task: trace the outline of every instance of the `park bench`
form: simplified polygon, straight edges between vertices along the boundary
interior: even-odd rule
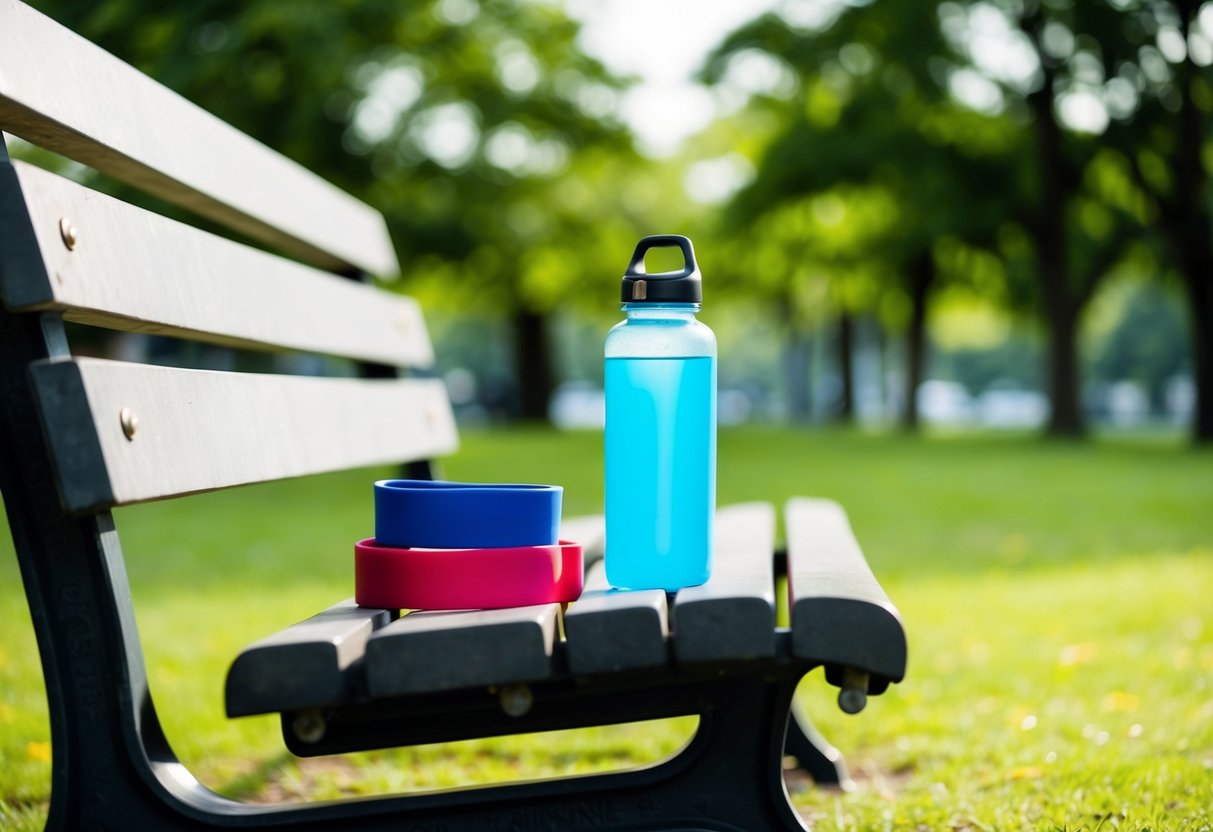
[[[0,482],[44,667],[53,745],[50,827],[63,829],[250,828],[445,830],[594,828],[799,829],[781,775],[786,750],[826,781],[839,778],[831,753],[809,743],[810,724],[788,718],[797,682],[819,666],[849,712],[903,677],[907,644],[897,613],[868,568],[841,508],[827,500],[795,499],[785,505],[786,547],[776,550],[776,509],[760,502],[719,511],[714,574],[709,584],[676,593],[609,591],[599,564],[590,567],[585,595],[566,610],[557,605],[458,613],[361,609],[347,599],[232,656],[225,694],[228,715],[279,713],[285,745],[298,756],[692,715],[700,717],[693,740],[673,759],[639,770],[481,788],[287,806],[250,805],[222,797],[198,783],[175,757],[154,708],[112,508],[240,485],[380,464],[405,465],[412,476],[432,475],[430,461],[454,450],[458,438],[442,381],[409,372],[433,359],[418,304],[367,284],[366,275],[391,276],[399,270],[382,216],[16,0],[0,0],[0,130],[90,167],[203,220],[219,234],[115,199],[0,152],[0,450]],[[182,369],[72,355],[68,325],[153,334],[244,349],[340,356],[359,363],[360,377],[331,378]],[[568,520],[563,533],[600,550],[601,520]],[[777,579],[787,574],[789,627],[776,626]]]

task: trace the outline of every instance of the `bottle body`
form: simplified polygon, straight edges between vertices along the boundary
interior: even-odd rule
[[[605,344],[605,377],[606,569],[608,582],[614,587],[632,589],[657,588],[669,591],[706,582],[710,572],[713,518],[715,509],[717,344],[710,329],[695,319],[698,303],[623,304],[628,318],[610,331]]]

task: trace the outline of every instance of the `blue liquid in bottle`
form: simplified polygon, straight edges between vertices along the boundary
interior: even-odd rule
[[[669,591],[706,582],[710,573],[712,528],[715,505],[716,432],[716,344],[711,331],[693,317],[699,304],[649,304],[624,304],[628,319],[614,328],[607,339],[605,369],[606,418],[605,441],[606,495],[606,567],[608,583],[621,589],[659,588]]]

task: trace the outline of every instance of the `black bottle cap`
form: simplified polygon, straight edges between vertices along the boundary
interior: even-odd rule
[[[651,235],[640,240],[622,279],[621,300],[625,303],[702,303],[701,275],[695,259],[693,247],[689,238],[681,235]],[[679,271],[646,274],[644,261],[645,255],[651,248],[676,247],[682,250],[685,266]]]

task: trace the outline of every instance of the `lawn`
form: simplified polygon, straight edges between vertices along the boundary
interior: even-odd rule
[[[789,779],[794,800],[814,829],[1213,829],[1213,455],[1162,440],[1103,440],[1071,446],[1024,437],[958,436],[917,440],[893,435],[750,428],[721,433],[720,501],[781,500],[795,494],[830,496],[845,504],[868,558],[902,612],[910,637],[909,677],[854,718],[841,714],[819,673],[806,679],[801,694],[821,730],[844,751],[858,787],[850,793],[814,789],[799,778]],[[381,752],[301,764],[285,753],[273,718],[226,720],[221,712],[224,669],[241,646],[352,592],[350,543],[371,528],[370,481],[385,472],[363,471],[127,509],[117,512],[156,701],[173,745],[202,781],[225,793],[253,800],[313,799],[612,768],[655,758],[677,748],[694,725],[687,721]],[[40,828],[48,787],[50,747],[36,653],[10,545],[3,534],[0,574],[0,828]],[[450,478],[558,482],[566,485],[566,514],[596,511],[601,499],[600,436],[519,430],[465,433],[463,448],[444,465]]]

